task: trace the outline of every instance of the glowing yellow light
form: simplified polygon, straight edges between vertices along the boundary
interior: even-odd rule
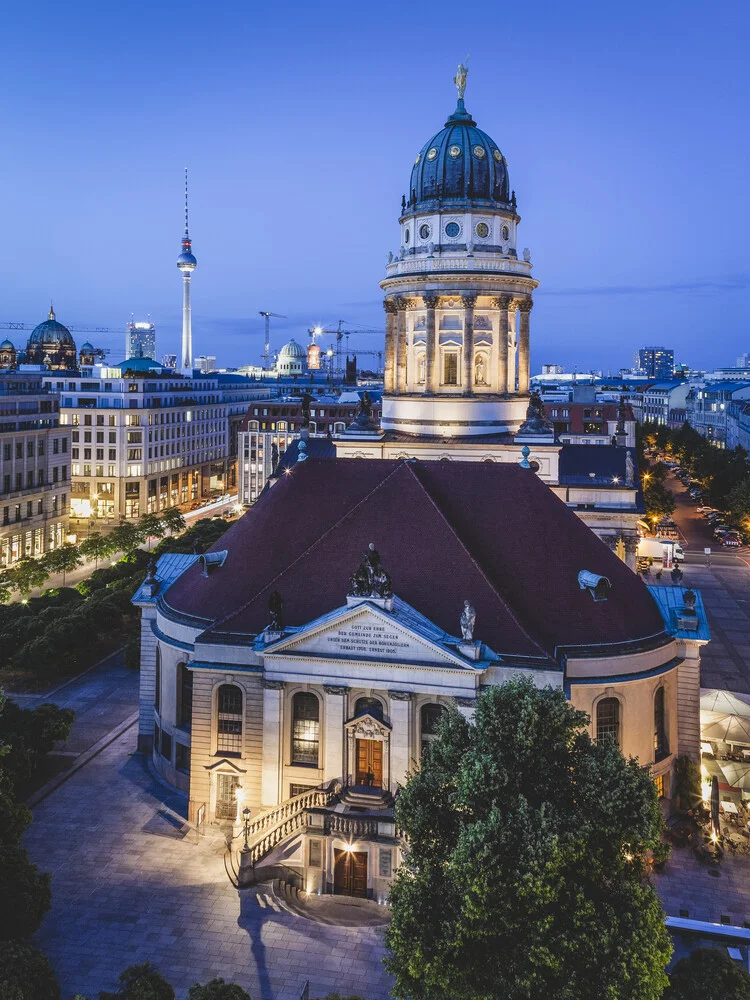
[[[711,835],[711,839],[714,843],[717,842],[718,838],[716,831],[712,831]]]
[[[631,861],[633,860],[633,855],[629,853],[626,853],[625,856],[626,861],[630,862]]]
[[[356,850],[353,844],[346,844],[343,849],[350,853],[352,853]]]
[[[238,786],[235,791],[236,800],[240,803],[244,800],[244,791],[242,786]]]

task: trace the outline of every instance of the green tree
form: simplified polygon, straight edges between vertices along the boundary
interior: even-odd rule
[[[0,604],[6,603],[9,599],[15,587],[13,579],[12,572],[3,572],[0,576]]]
[[[655,784],[635,759],[625,760],[614,742],[594,743],[586,732],[587,717],[568,703],[561,689],[537,689],[529,679],[516,679],[480,695],[473,726],[454,709],[446,713],[438,735],[396,800],[396,821],[409,838],[409,849],[391,889],[392,919],[384,935],[391,954],[385,963],[395,978],[394,996],[416,1000],[600,1000],[657,1000],[664,990],[671,945],[659,899],[647,880],[647,852],[658,845],[663,824]]]
[[[61,992],[50,963],[44,954],[28,942],[22,941],[2,941],[0,945],[0,1000],[60,1000]]]
[[[128,522],[123,522],[113,529],[110,534],[111,544],[115,546],[114,551],[129,553],[138,548],[143,541],[144,537],[138,526]]]
[[[186,526],[186,522],[184,517],[178,507],[172,506],[163,511],[162,516],[162,520],[167,530],[172,534],[184,530]]]
[[[119,977],[119,989],[114,993],[103,991],[99,991],[99,1000],[175,1000],[175,991],[159,972],[149,961],[145,963],[128,967]]]
[[[110,554],[111,544],[107,539],[99,533],[93,533],[80,543],[79,550],[80,554],[89,561],[95,560],[95,569],[98,568],[98,562],[100,558],[105,558]]]
[[[250,995],[237,984],[228,983],[222,978],[214,978],[204,985],[196,984],[189,989],[187,1000],[251,1000]]]
[[[63,577],[63,586],[65,586],[66,574],[74,570],[84,562],[76,545],[65,543],[55,549],[51,550],[43,557],[43,561],[50,573],[62,573]]]
[[[734,521],[739,524],[744,526],[750,518],[750,476],[745,476],[732,488],[727,497],[727,508]]]
[[[62,709],[51,703],[46,703],[34,709],[23,709],[11,700],[4,699],[0,709],[0,740],[9,747],[1,762],[2,770],[11,782],[17,794],[22,790],[22,785],[33,776],[43,756],[53,749],[56,742],[67,740],[74,718],[74,712],[70,709]]]
[[[643,493],[647,516],[651,518],[669,516],[674,512],[676,505],[672,492],[657,479],[649,478],[648,482],[643,484]]]
[[[17,590],[24,596],[28,595],[32,589],[42,586],[49,577],[49,570],[42,560],[26,557],[18,562],[16,566],[10,571],[10,577]]]
[[[139,529],[144,539],[147,540],[150,548],[151,538],[162,538],[166,531],[162,518],[156,514],[147,514],[141,516],[138,523]]]
[[[707,947],[694,950],[690,956],[677,962],[670,976],[670,984],[663,996],[663,1000],[750,1000],[750,975],[730,958],[724,949]]]
[[[1,845],[0,850],[0,899],[2,903],[0,910],[0,940],[8,940],[28,937],[35,933],[50,905],[51,895],[49,885],[51,876],[40,872],[36,866],[30,862],[26,851],[18,845]]]

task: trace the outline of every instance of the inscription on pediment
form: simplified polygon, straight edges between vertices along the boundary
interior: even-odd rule
[[[412,643],[407,640],[403,632],[390,628],[384,623],[366,621],[368,622],[355,622],[327,633],[323,638],[331,651],[337,653],[349,653],[372,656],[397,656],[412,648]]]

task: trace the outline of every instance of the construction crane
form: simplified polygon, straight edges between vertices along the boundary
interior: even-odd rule
[[[263,358],[264,362],[264,366],[266,370],[270,370],[270,359],[271,355],[270,350],[270,318],[288,318],[281,314],[277,314],[271,311],[259,311],[259,314],[265,318],[265,342]]]
[[[81,333],[115,333],[119,334],[122,332],[121,328],[112,328],[101,326],[94,327],[70,325],[66,324],[66,328],[72,332]],[[0,329],[17,330],[24,330],[28,329],[33,330],[39,323],[0,322]]]
[[[383,335],[383,331],[370,328],[362,328],[355,330],[346,330],[342,328],[347,321],[339,319],[336,332],[336,366],[339,371],[343,370],[342,357],[343,350],[342,345],[343,339],[346,338],[346,345],[345,349],[348,357],[349,351],[349,340],[350,336],[360,334],[374,334]],[[382,351],[368,350],[354,351],[356,356],[367,355],[378,356],[378,370],[382,370]]]

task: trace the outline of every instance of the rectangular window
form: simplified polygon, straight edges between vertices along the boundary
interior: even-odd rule
[[[318,868],[322,867],[322,841],[317,839],[310,839],[308,846],[308,863],[309,867]]]
[[[654,778],[654,783],[656,786],[659,798],[663,798],[665,794],[664,787],[664,775],[660,775]]]
[[[296,783],[290,783],[289,796],[291,798],[317,787],[315,785]]]
[[[190,768],[190,747],[184,745],[176,741],[175,746],[175,765],[178,771],[182,773],[189,774]]]
[[[393,861],[392,854],[392,849],[379,848],[379,855],[378,874],[380,878],[392,878],[392,865]]]
[[[162,730],[161,741],[161,746],[160,750],[162,757],[171,762],[172,756],[172,739],[170,734]]]
[[[444,376],[443,383],[446,385],[458,385],[458,355],[455,353],[448,353],[444,355]]]
[[[217,753],[240,757],[242,745],[242,695],[240,689],[233,685],[222,685],[218,694],[217,747]]]
[[[160,740],[160,731],[158,725],[154,724],[154,748],[157,749],[159,748]]]

